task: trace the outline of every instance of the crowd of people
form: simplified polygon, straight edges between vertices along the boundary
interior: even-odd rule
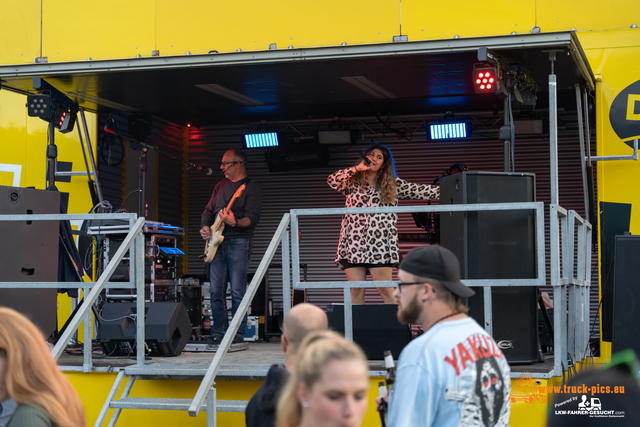
[[[417,247],[409,252],[399,264],[398,285],[394,292],[398,307],[397,317],[401,323],[422,325],[424,333],[405,347],[399,357],[393,393],[377,400],[380,409],[384,400],[389,409],[385,425],[406,427],[423,426],[508,426],[510,415],[510,368],[503,354],[493,339],[469,316],[463,298],[474,295],[473,291],[461,282],[459,261],[451,251],[438,245]],[[272,367],[266,381],[250,402],[246,411],[246,427],[360,426],[367,409],[369,385],[367,361],[361,349],[336,333],[325,331],[324,313],[319,310],[315,317],[305,314],[314,311],[308,303],[294,306],[286,319],[282,340],[287,362],[284,367]],[[301,343],[290,360],[286,347],[294,327],[298,329],[295,340]],[[306,327],[304,319],[313,319],[314,328]],[[283,372],[273,382],[273,374],[278,368]]]

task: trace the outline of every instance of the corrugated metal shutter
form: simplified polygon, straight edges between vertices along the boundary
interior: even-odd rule
[[[186,173],[184,163],[168,156],[173,156],[179,159],[183,158],[183,143],[182,128],[161,119],[153,118],[152,132],[144,141],[155,149],[157,162],[157,194],[147,194],[146,198],[149,204],[154,204],[157,209],[157,221],[181,227],[185,222],[184,216],[186,197],[184,193]],[[114,212],[118,210],[127,196],[125,188],[125,172],[128,162],[138,164],[139,158],[127,158],[127,148],[133,140],[128,133],[128,116],[121,114],[113,114],[119,136],[111,149],[104,143],[103,132],[107,117],[101,116],[99,122],[99,134],[97,167],[99,172],[100,183],[103,194],[103,198],[111,203]],[[186,247],[186,237],[178,237],[177,242],[178,247]],[[182,271],[186,271],[186,260],[178,259],[178,266]],[[129,177],[129,181],[137,182],[137,177]],[[127,206],[138,206],[134,203]],[[130,198],[136,198],[134,193]]]
[[[335,170],[349,166],[358,161],[358,153],[372,140],[387,144],[394,154],[399,176],[413,182],[430,183],[453,163],[464,163],[472,170],[503,171],[503,143],[497,140],[497,129],[502,123],[501,117],[473,113],[472,121],[474,132],[467,140],[439,142],[426,140],[424,130],[425,116],[405,117],[387,124],[397,130],[413,129],[410,140],[404,139],[384,126],[375,117],[359,119],[358,127],[372,133],[352,147],[336,146],[331,148],[331,159],[328,167],[288,172],[269,173],[264,157],[265,149],[245,150],[248,156],[247,170],[250,177],[261,184],[264,194],[263,216],[256,232],[250,271],[254,271],[283,215],[291,209],[344,206],[344,196],[331,190],[326,183],[326,177]],[[204,274],[204,264],[196,257],[202,252],[204,244],[198,233],[201,214],[217,181],[224,177],[216,171],[223,154],[229,148],[241,148],[241,136],[248,128],[223,126],[215,128],[191,129],[189,140],[189,161],[214,169],[214,175],[210,177],[192,169],[189,174],[189,224],[188,248],[189,274]],[[308,266],[308,280],[345,280],[344,273],[333,263],[340,227],[340,217],[305,217],[300,220],[301,240],[301,262]],[[575,210],[584,217],[584,209],[576,112],[563,112],[559,113],[560,121],[558,150],[560,193],[560,204],[567,209]],[[537,200],[549,204],[549,148],[548,135],[517,136],[515,147],[515,170],[521,172],[532,172],[536,174]],[[326,290],[310,290],[307,295],[310,301],[321,306],[342,300],[341,292]],[[269,297],[273,299],[277,310],[281,308],[281,269],[273,268],[269,275]],[[410,214],[401,214],[398,223],[399,233],[420,233]],[[592,316],[597,310],[597,254],[593,256],[592,293]],[[326,123],[292,123],[298,132],[307,136],[316,126],[326,126]],[[422,243],[418,241],[402,241],[400,245],[402,254]],[[381,301],[374,290],[368,290],[367,301]],[[400,201],[403,205],[425,203],[418,201]],[[279,251],[273,262],[281,263]]]

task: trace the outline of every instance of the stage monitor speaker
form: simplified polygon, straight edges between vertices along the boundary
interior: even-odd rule
[[[630,231],[631,208],[632,204],[605,202],[600,202],[600,226],[601,252],[601,268],[602,272],[601,291],[602,298],[601,305],[601,335],[603,341],[611,342],[613,333],[613,313],[614,299],[613,295],[614,283],[615,246],[616,240],[616,236],[625,234]]]
[[[56,282],[58,278],[58,260],[60,227],[58,221],[13,221],[0,221],[0,234],[3,244],[0,245],[0,281],[13,282]],[[56,289],[32,289],[6,288],[0,290],[0,305],[12,308],[25,315],[33,321],[47,338],[56,330],[57,294]],[[0,186],[0,215],[60,214],[60,192],[16,187]]]
[[[145,303],[145,341],[151,353],[159,356],[168,357],[180,355],[191,336],[191,323],[186,308],[182,302],[174,303],[167,302],[163,303]],[[136,303],[106,303],[101,311],[99,319],[99,339],[107,355],[130,355],[135,354],[137,308]]]
[[[402,350],[411,339],[411,331],[409,326],[400,323],[396,315],[398,306],[394,304],[353,304],[352,308],[353,328],[353,339],[363,350],[369,360],[383,360],[385,351],[390,350],[394,358],[398,358]],[[329,323],[329,328],[344,335],[344,304],[330,304],[326,310]]]
[[[462,279],[509,279],[536,278],[536,264],[535,213],[530,210],[511,210],[507,211],[478,211],[441,213],[440,220],[441,245],[451,250],[460,259]],[[493,337],[503,351],[509,363],[529,363],[538,360],[537,303],[535,287],[492,287],[492,303]],[[527,173],[477,172],[463,172],[442,178],[440,204],[510,203],[535,201],[535,175]],[[484,326],[484,289],[475,287],[476,295],[468,299],[469,313],[479,324]]]
[[[634,350],[636,355],[640,355],[640,337],[635,329],[640,323],[640,312],[639,308],[640,300],[638,277],[640,277],[640,236],[627,235],[615,237],[615,259],[613,271],[613,303],[612,318],[613,322],[612,335],[612,354],[630,348]]]

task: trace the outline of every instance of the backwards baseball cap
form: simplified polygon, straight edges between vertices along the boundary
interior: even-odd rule
[[[455,295],[462,297],[470,297],[476,293],[460,281],[460,265],[456,256],[449,250],[438,245],[427,245],[411,250],[402,260],[398,268],[413,275],[438,280],[447,289]]]

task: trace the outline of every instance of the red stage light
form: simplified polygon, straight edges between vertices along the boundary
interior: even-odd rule
[[[474,80],[474,89],[476,93],[491,93],[495,92],[496,88],[496,84],[498,73],[498,69],[494,66],[489,66],[482,64],[477,64],[474,68],[474,76],[478,76]]]

